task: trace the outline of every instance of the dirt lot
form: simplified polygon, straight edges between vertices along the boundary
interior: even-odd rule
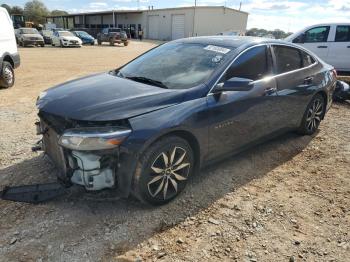
[[[203,171],[190,182],[187,189],[178,199],[167,205],[159,208],[146,207],[133,200],[120,200],[115,192],[88,194],[77,188],[68,196],[43,204],[33,205],[0,201],[0,261],[132,261],[136,260],[187,261],[349,261],[350,249],[350,104],[335,104],[322,124],[319,133],[314,137],[300,137],[294,134],[288,134],[231,158]],[[16,71],[17,79],[16,86],[8,90],[0,90],[0,185],[33,183],[55,180],[55,170],[41,154],[31,153],[30,148],[37,139],[33,124],[36,118],[35,100],[40,91],[58,83],[94,72],[106,71],[124,63],[138,54],[154,46],[153,43],[132,42],[129,47],[85,47],[81,49],[37,48],[21,48],[22,67]]]

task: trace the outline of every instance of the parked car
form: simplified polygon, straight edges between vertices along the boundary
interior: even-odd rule
[[[15,74],[14,69],[20,65],[20,57],[17,50],[15,35],[12,22],[8,13],[5,8],[0,7],[0,68],[0,88],[8,88],[13,86],[15,82]]]
[[[76,37],[72,32],[66,31],[54,31],[52,39],[52,46],[69,47],[80,47],[82,46],[82,42],[80,38]]]
[[[323,60],[328,63],[334,66],[337,71],[350,71],[350,23],[330,23],[328,24],[320,24],[307,27],[300,31],[286,38],[286,41],[292,42],[306,48],[314,53]]]
[[[303,135],[314,134],[331,105],[336,81],[334,68],[303,48],[283,41],[241,37],[213,36],[183,39],[170,42],[151,50],[118,69],[86,77],[59,85],[40,94],[37,103],[40,118],[39,133],[43,135],[43,148],[61,170],[61,180],[83,186],[88,190],[98,190],[106,188],[117,188],[125,198],[131,193],[142,201],[152,204],[164,204],[177,196],[185,187],[188,180],[200,167],[288,130],[296,130]]]
[[[85,44],[94,45],[95,43],[95,38],[88,34],[87,32],[83,31],[72,31],[72,32],[76,37],[80,38],[83,44]]]
[[[125,47],[126,46],[127,46],[129,42],[128,39],[126,32],[118,28],[104,28],[101,33],[98,33],[97,37],[97,41],[100,46],[103,42],[109,42],[112,46],[116,43],[120,44],[123,43]]]
[[[37,29],[33,28],[19,28],[18,31],[18,39],[19,45],[24,47],[30,45],[35,46],[39,46],[44,47],[45,45],[43,37],[40,34]]]
[[[43,30],[40,32],[44,40],[45,45],[46,44],[50,44],[51,46],[52,42],[53,32],[52,30]]]

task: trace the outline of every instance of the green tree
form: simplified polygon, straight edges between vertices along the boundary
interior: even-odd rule
[[[24,11],[22,7],[18,6],[13,6],[11,10],[11,14],[14,14],[23,15]]]
[[[25,16],[28,21],[31,21],[37,24],[43,24],[46,20],[45,18],[50,14],[49,10],[47,8],[44,3],[38,0],[33,0],[26,3],[24,9],[24,14]]]
[[[68,12],[61,10],[52,10],[51,12],[51,16],[61,16],[68,15]]]
[[[5,4],[1,4],[1,7],[5,8],[8,12],[10,14],[12,9],[11,8],[9,5]]]

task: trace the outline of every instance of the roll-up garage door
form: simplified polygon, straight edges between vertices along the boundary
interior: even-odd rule
[[[183,38],[185,37],[185,15],[172,15],[172,38],[173,40]]]
[[[148,16],[148,38],[151,39],[158,39],[159,37],[159,16],[153,15],[152,16]]]

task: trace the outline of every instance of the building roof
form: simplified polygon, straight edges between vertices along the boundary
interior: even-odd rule
[[[174,10],[193,9],[194,7],[195,6],[191,6],[187,7],[178,7],[170,8],[154,9],[148,10],[150,9],[134,10],[111,10],[92,12],[73,13],[66,15],[50,16],[46,16],[49,18],[58,17],[68,17],[82,15],[106,15],[114,13],[137,13],[150,12],[161,11]],[[223,8],[227,9],[246,14],[248,14],[249,13],[243,11],[223,6],[196,6],[196,9],[211,8]]]

